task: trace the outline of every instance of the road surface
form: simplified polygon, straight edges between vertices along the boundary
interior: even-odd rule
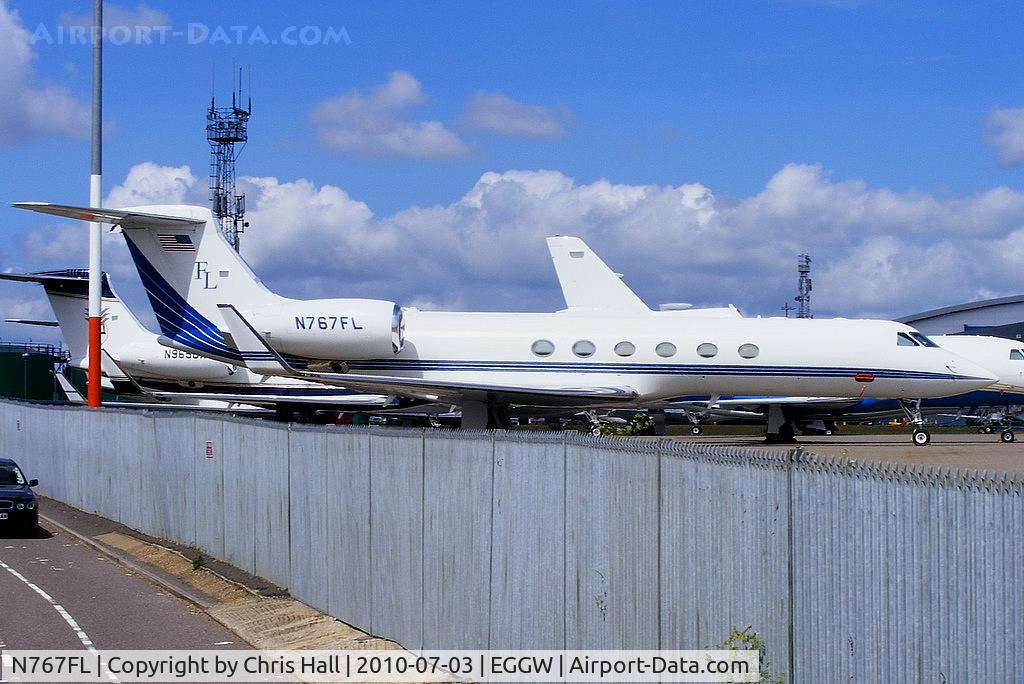
[[[249,648],[244,642],[192,606],[123,568],[110,559],[60,532],[42,528],[32,537],[12,536],[4,529],[0,533],[0,649],[198,649]]]

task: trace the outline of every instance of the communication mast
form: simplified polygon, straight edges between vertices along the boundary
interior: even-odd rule
[[[810,266],[811,260],[808,254],[800,254],[798,257],[798,296],[794,299],[798,303],[797,318],[813,318],[810,306],[810,295],[812,288],[812,281],[810,277]]]
[[[242,109],[241,69],[238,90],[232,93],[232,103],[230,108],[216,108],[215,98],[211,98],[211,105],[208,111],[206,131],[211,150],[210,179],[210,197],[213,215],[218,219],[223,234],[231,246],[238,252],[240,235],[249,224],[244,221],[245,207],[245,195],[236,193],[235,180],[235,163],[247,141],[247,123],[251,115],[251,96],[248,100],[246,109]],[[236,144],[242,145],[236,151]]]

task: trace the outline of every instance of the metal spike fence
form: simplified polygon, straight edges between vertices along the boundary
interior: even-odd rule
[[[294,596],[350,624],[413,648],[555,648],[559,649],[702,648],[722,644],[732,631],[748,629],[763,640],[772,673],[794,682],[1020,681],[1024,661],[1024,481],[1004,474],[823,459],[795,450],[768,451],[560,434],[462,432],[292,426],[190,413],[88,410],[0,402],[3,455],[14,456],[40,484],[39,492],[152,535],[187,544],[286,587]]]

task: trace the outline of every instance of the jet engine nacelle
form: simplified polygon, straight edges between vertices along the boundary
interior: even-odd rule
[[[264,335],[269,345],[279,352],[307,358],[344,361],[386,358],[400,352],[404,344],[404,311],[394,302],[365,299],[321,299],[323,300],[292,301],[280,306],[254,310],[243,314],[256,331]]]

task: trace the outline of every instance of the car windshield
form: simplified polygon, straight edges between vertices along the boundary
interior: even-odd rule
[[[0,465],[0,486],[21,486],[25,485],[25,480],[20,470],[17,466],[9,465]]]

